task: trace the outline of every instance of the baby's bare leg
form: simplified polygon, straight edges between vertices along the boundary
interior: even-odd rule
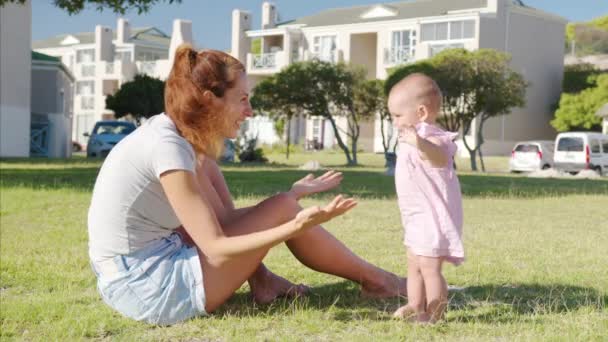
[[[418,259],[421,273],[423,278],[427,302],[426,311],[429,317],[429,321],[433,323],[443,318],[447,307],[447,297],[448,295],[447,284],[442,274],[442,270],[443,258],[437,257],[425,257],[419,256]]]
[[[393,315],[394,317],[401,318],[413,321],[428,321],[428,316],[426,313],[426,298],[424,282],[417,256],[408,251],[408,271],[407,284],[408,304],[399,308]]]

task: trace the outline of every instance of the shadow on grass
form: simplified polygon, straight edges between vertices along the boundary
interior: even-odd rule
[[[608,308],[608,297],[594,289],[576,286],[528,284],[514,285],[500,285],[488,284],[469,287],[462,291],[450,292],[449,316],[447,322],[513,323],[538,318],[533,316],[571,312],[584,308],[598,312]],[[309,295],[295,299],[279,299],[268,305],[259,306],[254,303],[249,292],[238,292],[215,314],[232,317],[274,316],[305,311],[320,311],[326,319],[339,321],[378,320],[391,320],[392,312],[407,301],[401,297],[383,300],[368,300],[360,297],[358,285],[348,281],[339,282],[313,287]]]
[[[304,311],[324,311],[328,319],[341,321],[364,320],[386,320],[391,319],[387,312],[391,312],[399,306],[399,300],[395,298],[384,300],[372,300],[361,297],[359,286],[352,282],[344,280],[338,282],[312,287],[310,292],[305,296],[294,298],[280,298],[267,305],[259,305],[255,304],[249,291],[237,293],[224,305],[215,314],[234,317],[269,316],[280,315],[291,312]],[[402,305],[405,300],[401,299]]]
[[[608,296],[600,293],[596,289],[567,285],[557,285],[525,284],[503,285],[488,284],[469,287],[462,291],[450,293],[450,311],[457,313],[448,321],[469,322],[484,322],[488,323],[511,322],[525,320],[537,315],[556,314],[575,311],[581,308],[588,308],[595,311],[602,311],[608,307]]]
[[[464,197],[489,197],[530,198],[548,196],[561,196],[573,194],[608,194],[608,180],[567,179],[539,179],[505,175],[463,174],[459,176]],[[90,166],[78,160],[63,167],[35,167],[36,163],[25,166],[20,159],[18,164],[4,162],[0,172],[0,184],[2,188],[21,187],[40,189],[73,189],[91,192],[99,167],[96,163]],[[224,174],[230,189],[235,198],[250,196],[265,197],[287,190],[294,181],[309,173],[305,171],[275,166],[270,167],[266,166],[254,167],[250,166],[230,167],[225,168]],[[380,168],[377,172],[355,168],[346,168],[341,170],[344,174],[344,179],[340,188],[333,191],[330,195],[339,192],[362,199],[371,198],[395,198],[394,178],[385,176]]]

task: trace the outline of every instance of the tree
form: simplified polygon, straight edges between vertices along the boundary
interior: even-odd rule
[[[106,108],[113,110],[117,119],[131,114],[139,124],[141,118],[148,118],[156,114],[164,112],[164,87],[165,83],[159,79],[141,74],[137,74],[132,81],[124,83],[114,95],[107,96],[106,101]]]
[[[559,108],[556,113],[555,119],[551,121],[551,125],[558,131],[583,130],[601,130],[601,118],[595,115],[598,109],[606,103],[608,103],[608,74],[605,73],[596,77],[596,86],[581,91],[581,92],[574,94],[563,93],[560,99]]]
[[[567,65],[564,68],[564,76],[562,84],[562,91],[566,93],[577,93],[585,89],[596,86],[597,75],[602,74],[602,71],[596,68],[593,64],[587,63],[581,63],[577,64]]]
[[[268,111],[270,115],[279,113],[286,115],[301,113],[311,116],[319,116],[329,121],[338,145],[343,151],[349,165],[357,165],[357,144],[359,133],[359,123],[372,115],[361,111],[355,106],[356,87],[362,84],[364,71],[353,69],[344,64],[334,64],[317,60],[305,62],[293,63],[278,73],[259,83],[253,91],[252,105],[260,110]],[[346,130],[341,129],[336,122],[337,117],[345,117],[347,122]],[[346,144],[340,133],[344,133],[350,140],[350,149]]]
[[[359,108],[360,111],[371,114],[376,113],[379,119],[380,125],[380,130],[385,158],[388,166],[390,153],[394,153],[398,142],[392,129],[392,119],[387,106],[387,97],[384,91],[384,82],[379,80],[366,80],[357,88],[355,100],[355,106]],[[389,127],[384,126],[388,123]]]
[[[443,95],[442,114],[438,121],[447,130],[455,132],[462,130],[464,144],[468,151],[471,158],[471,170],[477,170],[476,156],[479,152],[482,165],[484,171],[483,158],[480,148],[483,143],[483,125],[489,118],[509,114],[510,108],[524,105],[526,83],[521,75],[509,69],[509,58],[507,54],[489,49],[481,49],[473,52],[463,49],[447,49],[429,59],[393,70],[387,81],[385,88],[387,92],[402,78],[414,72],[422,72],[432,78],[438,83]],[[471,145],[465,138],[472,130],[474,124],[478,125],[476,130],[475,143]]]
[[[472,112],[479,121],[475,143],[471,148],[468,143],[467,139],[463,139],[464,144],[470,154],[472,170],[476,170],[475,151],[478,151],[483,171],[485,171],[485,166],[483,162],[483,156],[480,148],[484,141],[483,136],[483,126],[488,119],[495,117],[509,114],[512,107],[523,107],[525,103],[525,93],[527,85],[522,75],[509,68],[510,57],[505,53],[489,49],[482,49],[471,53],[475,67],[473,78],[474,92],[465,96],[470,97]],[[463,123],[463,134],[467,135],[470,131],[472,119],[469,114],[466,118],[471,120]]]
[[[608,53],[608,15],[599,17],[588,22],[570,23],[566,26],[566,49],[571,48],[570,44],[574,41],[575,43],[576,55],[582,56],[580,55],[603,54]]]
[[[286,158],[289,158],[291,139],[291,123],[292,119],[301,109],[291,100],[289,96],[282,96],[298,90],[294,89],[297,85],[290,82],[284,78],[289,75],[279,73],[265,79],[256,85],[251,100],[252,106],[256,114],[266,114],[275,120],[275,123],[280,122],[284,124],[275,124],[276,131],[281,137],[285,136],[286,147]]]
[[[91,6],[100,11],[108,9],[115,13],[124,15],[127,11],[136,10],[138,14],[147,13],[152,6],[160,2],[177,3],[181,3],[182,0],[53,0],[54,5],[59,8],[68,12],[69,15],[77,14],[83,10],[87,6]],[[28,0],[0,0],[0,7],[7,3],[14,3],[23,4]]]

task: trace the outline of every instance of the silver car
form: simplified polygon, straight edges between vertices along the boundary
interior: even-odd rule
[[[90,136],[87,132],[83,135],[90,137],[87,146],[87,157],[106,157],[113,147],[121,140],[136,129],[136,127],[133,123],[124,121],[109,120],[107,121],[98,121],[95,125]]]
[[[514,146],[509,163],[509,168],[510,172],[534,171],[538,170],[551,168],[553,165],[554,141],[547,141],[539,140],[537,141],[531,141],[519,142]]]

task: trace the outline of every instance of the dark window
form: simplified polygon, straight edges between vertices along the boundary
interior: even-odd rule
[[[539,148],[537,145],[527,144],[519,144],[521,145],[517,145],[515,149],[516,152],[532,152],[537,153],[539,152]]]
[[[608,154],[608,140],[603,140],[602,143],[603,153]]]
[[[591,152],[594,153],[600,153],[601,151],[600,147],[600,143],[599,141],[594,139],[595,140],[591,140]]]
[[[559,140],[557,150],[560,151],[571,151],[582,152],[584,149],[584,143],[582,138],[564,137]]]

